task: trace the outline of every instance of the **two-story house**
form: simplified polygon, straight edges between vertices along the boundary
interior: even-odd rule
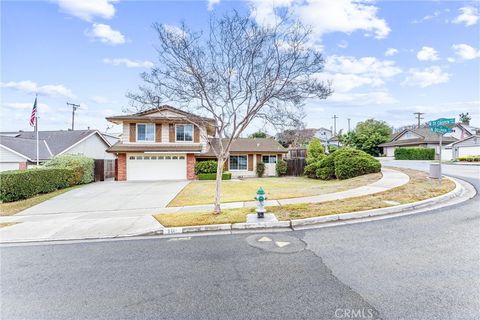
[[[107,117],[108,121],[123,126],[122,140],[106,150],[117,155],[116,180],[171,180],[192,179],[196,178],[194,170],[196,161],[215,159],[214,149],[218,144],[219,140],[215,136],[215,120],[202,117],[166,105],[134,114]],[[288,152],[274,139],[255,139],[240,138],[233,143],[230,150],[230,156],[225,166],[225,171],[230,171],[233,177],[242,177],[255,176],[256,164],[260,161],[265,162],[267,175],[275,175],[275,163]]]

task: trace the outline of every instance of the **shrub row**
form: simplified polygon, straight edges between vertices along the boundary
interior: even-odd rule
[[[10,202],[28,198],[41,193],[46,193],[78,184],[81,182],[82,177],[77,170],[65,168],[41,168],[39,169],[21,170],[7,171],[0,173],[0,200],[4,202]]]
[[[431,148],[396,148],[394,152],[395,159],[398,160],[434,160],[435,156],[435,149]]]
[[[53,158],[45,163],[45,167],[50,168],[66,168],[75,170],[75,174],[81,176],[80,184],[84,184],[89,183],[94,181],[94,159],[83,156],[77,155],[61,155]]]
[[[197,174],[216,173],[217,171],[217,161],[215,160],[205,160],[207,161],[202,161],[196,162],[195,167],[195,174]]]
[[[216,180],[216,173],[199,173],[197,176],[199,180]],[[226,172],[222,173],[222,180],[231,180],[231,173],[229,172]]]
[[[480,155],[475,155],[473,156],[462,156],[457,158],[458,161],[475,162],[480,162]]]
[[[287,165],[286,161],[282,160],[278,160],[276,164],[276,172],[278,176],[282,176],[286,175],[287,171]]]

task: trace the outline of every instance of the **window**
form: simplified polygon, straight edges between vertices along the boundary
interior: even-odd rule
[[[155,156],[151,156],[151,160],[156,160],[158,158]]]
[[[155,139],[155,124],[137,124],[137,141],[154,141]]]
[[[164,160],[164,156],[158,156],[158,160]]]
[[[263,155],[262,158],[262,162],[264,162],[266,164],[275,164],[277,162],[277,158],[276,155]]]
[[[176,141],[193,141],[193,125],[189,124],[185,124],[187,125],[176,125]]]
[[[136,158],[137,160],[141,160],[144,158],[141,156],[137,156]]]
[[[180,156],[179,158],[180,160],[184,160],[185,158],[185,156]]]
[[[165,156],[165,160],[171,160],[171,156]]]
[[[242,155],[238,156],[230,156],[230,170],[247,170],[247,156],[245,155]]]
[[[130,156],[129,159],[130,160],[135,160],[135,157],[134,156]]]
[[[142,159],[146,160],[150,160],[150,157],[148,156],[146,156]]]

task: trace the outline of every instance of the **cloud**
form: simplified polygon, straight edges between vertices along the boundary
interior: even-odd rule
[[[98,104],[106,104],[111,102],[110,99],[107,98],[102,96],[93,96],[89,99]]]
[[[458,10],[462,13],[460,15],[455,18],[452,22],[458,24],[462,24],[463,22],[466,26],[470,26],[474,25],[478,22],[479,18],[478,10],[476,7],[470,6],[466,6],[468,7],[463,7]]]
[[[66,13],[77,17],[81,19],[86,21],[91,22],[93,18],[98,17],[105,19],[111,19],[115,14],[115,8],[113,4],[119,0],[56,0],[59,6],[60,10]]]
[[[478,50],[471,46],[466,44],[455,44],[451,46],[456,56],[462,60],[471,60],[480,57],[480,50]],[[453,63],[454,59],[453,59],[453,61],[448,60]]]
[[[214,6],[218,4],[219,2],[220,4],[220,0],[208,0],[208,2],[207,7],[209,11],[213,10]]]
[[[371,91],[373,92],[355,93],[334,93],[327,101],[339,103],[348,103],[352,105],[381,105],[397,103],[399,101],[391,96],[389,92],[383,91]]]
[[[252,14],[256,21],[262,24],[273,24],[278,18],[276,11],[280,9],[288,9],[294,18],[298,19],[306,25],[312,26],[314,32],[316,36],[320,37],[325,34],[333,32],[339,32],[350,33],[361,30],[366,31],[366,35],[374,34],[375,38],[381,39],[386,37],[391,31],[386,21],[377,16],[378,8],[369,1],[337,0],[333,1],[329,0],[319,0],[315,1],[311,0],[281,0],[275,1],[251,0]]]
[[[103,58],[103,63],[112,65],[117,66],[123,65],[129,68],[150,68],[154,66],[153,62],[148,61],[132,60],[124,58],[117,58],[113,59],[105,58],[104,60]]]
[[[384,60],[380,60],[374,57],[367,57],[357,58],[349,56],[338,56],[334,55],[326,58],[325,71],[334,73],[357,74],[367,75],[378,78],[390,78],[402,72],[400,68],[396,66],[394,61]]]
[[[422,88],[428,87],[436,84],[445,83],[449,81],[451,75],[445,72],[438,66],[432,66],[421,70],[414,68],[408,70],[408,75],[402,83],[402,85],[407,86],[418,86]]]
[[[30,80],[21,81],[17,82],[13,81],[9,82],[0,82],[1,87],[9,88],[27,93],[37,93],[43,95],[54,97],[61,97],[74,98],[76,97],[71,90],[62,85],[46,85],[40,86],[36,83]]]
[[[423,46],[421,50],[417,52],[416,56],[418,60],[423,61],[434,61],[439,60],[438,53],[435,49],[431,47]]]
[[[385,56],[392,56],[398,53],[399,51],[397,49],[393,48],[388,48],[385,52]]]
[[[93,40],[97,40],[103,43],[113,45],[124,44],[126,41],[125,36],[121,32],[112,29],[109,25],[98,23],[94,23],[91,29],[86,31],[86,35]]]
[[[12,102],[14,103],[6,103],[2,104],[2,107],[7,108],[13,110],[31,110],[33,107],[33,102],[22,103],[16,102]],[[37,105],[39,112],[46,113],[50,112],[51,108],[46,104],[42,103],[38,103]]]

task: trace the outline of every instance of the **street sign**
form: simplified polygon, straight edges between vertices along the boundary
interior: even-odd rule
[[[439,118],[439,119],[431,121],[429,121],[429,127],[434,128],[432,127],[437,127],[441,126],[446,127],[453,127],[455,124],[455,118]]]
[[[432,132],[439,133],[443,134],[452,132],[454,131],[450,128],[442,126],[435,126],[437,127],[432,127],[430,128]]]

